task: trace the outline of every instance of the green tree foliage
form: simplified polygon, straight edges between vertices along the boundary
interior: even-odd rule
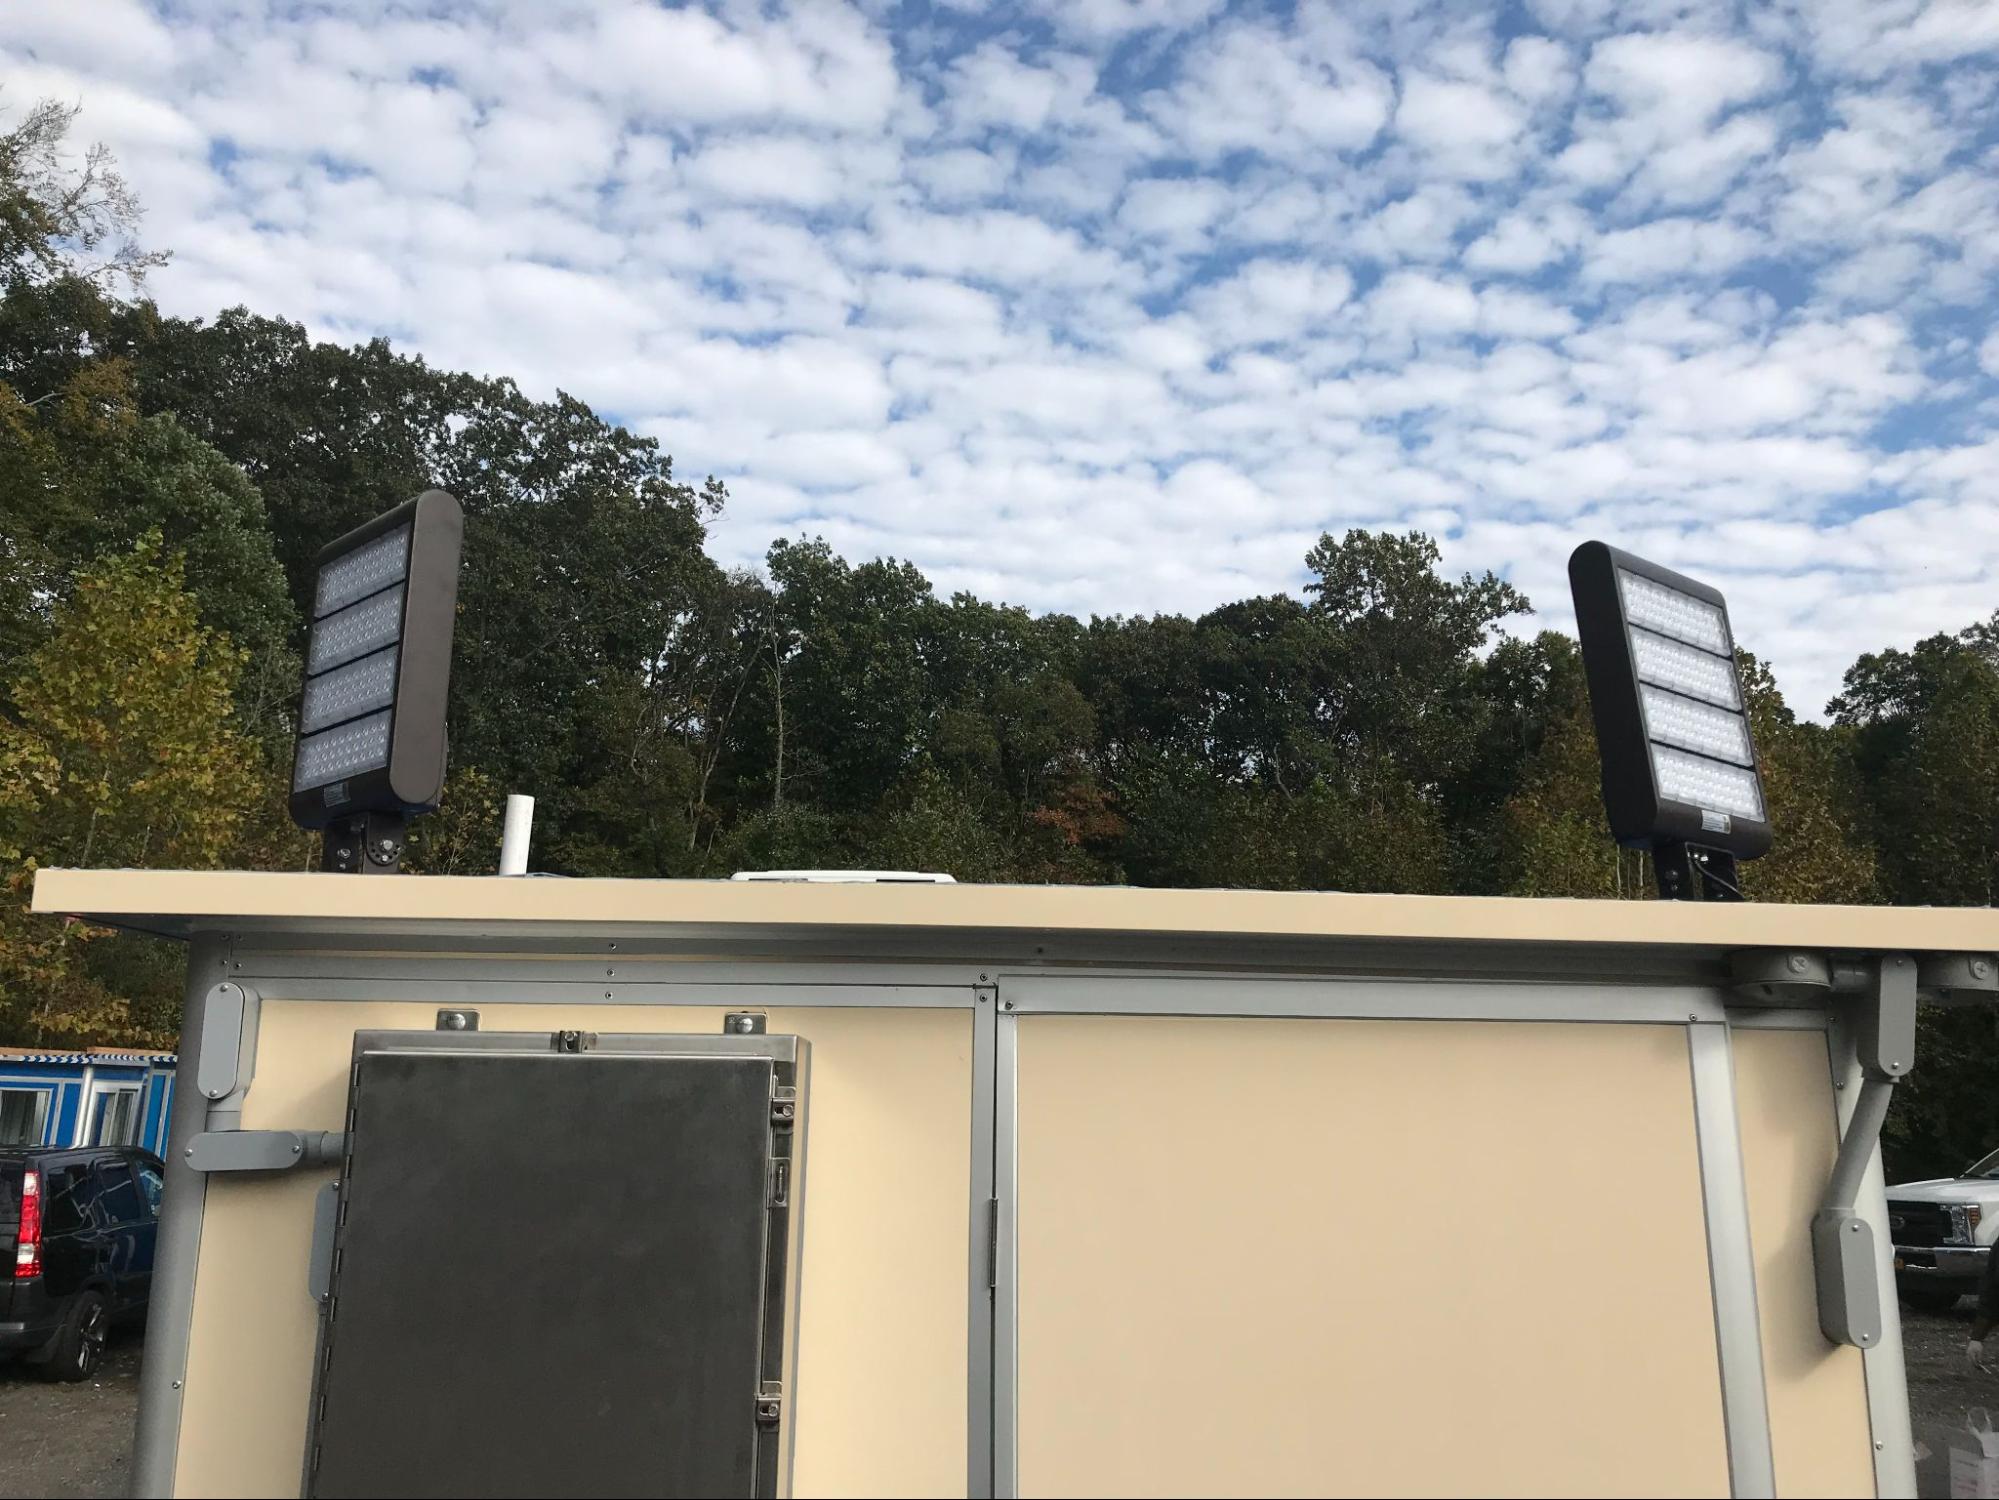
[[[1911,648],[1863,655],[1849,671],[1830,711],[1847,749],[1878,854],[1879,879],[1889,900],[1912,904],[1990,905],[1999,886],[1999,617],[1954,635],[1934,635]],[[1999,1032],[1989,1009],[1926,1010],[1919,1019],[1917,1065],[1899,1095],[1885,1138],[1891,1172],[1924,1176],[1954,1172],[1999,1142]]]
[[[81,573],[46,642],[22,662],[8,692],[15,717],[0,721],[0,859],[8,873],[8,893],[0,903],[0,1031],[39,1044],[151,1029],[83,956],[90,935],[29,918],[23,910],[33,869],[47,865],[212,868],[238,852],[247,818],[259,801],[260,749],[238,730],[233,702],[243,654],[200,621],[178,555],[163,555],[157,535]]]

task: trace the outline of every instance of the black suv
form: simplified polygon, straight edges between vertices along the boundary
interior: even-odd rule
[[[21,1355],[55,1380],[80,1381],[92,1375],[102,1361],[107,1333],[115,1321],[143,1317],[148,1302],[163,1181],[162,1162],[150,1153],[131,1148],[0,1148],[0,1355]]]

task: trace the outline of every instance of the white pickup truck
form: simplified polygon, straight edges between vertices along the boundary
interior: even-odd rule
[[[1947,1310],[1960,1296],[1976,1293],[1999,1229],[1999,1152],[1994,1152],[1966,1169],[1960,1176],[1890,1186],[1887,1190],[1889,1226],[1895,1247],[1896,1281],[1901,1298],[1914,1309],[1936,1312]]]

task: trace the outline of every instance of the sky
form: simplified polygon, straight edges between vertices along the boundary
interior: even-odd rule
[[[710,542],[724,564],[756,565],[773,537],[820,534],[854,561],[887,554],[916,561],[939,588],[1079,615],[1187,611],[1302,585],[1304,553],[1323,530],[1420,528],[1437,538],[1451,571],[1498,571],[1537,607],[1511,629],[1572,628],[1564,562],[1577,541],[1597,536],[1717,584],[1728,594],[1739,642],[1770,660],[1795,707],[1817,715],[1856,655],[1962,627],[1999,609],[1999,5],[1982,0],[1553,0],[1227,5],[1218,0],[658,5],[631,0],[273,3],[256,0],[20,0],[0,7],[0,106],[54,96],[83,106],[79,135],[109,143],[146,206],[145,243],[174,255],[150,286],[166,312],[202,317],[238,303],[344,342],[382,335],[440,365],[513,378],[535,396],[565,390],[661,441],[683,479],[721,476],[733,497]]]

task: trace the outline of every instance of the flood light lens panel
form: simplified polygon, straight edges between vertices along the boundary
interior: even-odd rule
[[[398,653],[391,648],[306,680],[301,711],[301,731],[308,735],[368,712],[389,706],[394,700]]]
[[[399,638],[402,626],[404,589],[399,585],[318,621],[312,629],[307,668],[308,674],[315,675],[388,646]]]
[[[315,618],[323,617],[402,580],[406,573],[412,528],[406,524],[328,564],[319,574],[314,611]]]
[[[1628,623],[1725,657],[1733,651],[1723,611],[1715,606],[1621,567],[1617,573]]]
[[[1690,750],[1740,766],[1753,767],[1754,761],[1746,720],[1738,714],[1647,685],[1641,685],[1640,694],[1648,736],[1653,741]]]
[[[306,737],[300,740],[294,775],[293,792],[324,785],[386,766],[388,760],[392,713],[387,709]]]
[[[1733,659],[1706,653],[1641,629],[1629,631],[1631,650],[1639,680],[1733,711],[1741,704]]]
[[[1661,796],[1699,808],[1757,822],[1764,821],[1763,803],[1757,776],[1753,769],[1727,764],[1663,744],[1654,744],[1651,753]]]

